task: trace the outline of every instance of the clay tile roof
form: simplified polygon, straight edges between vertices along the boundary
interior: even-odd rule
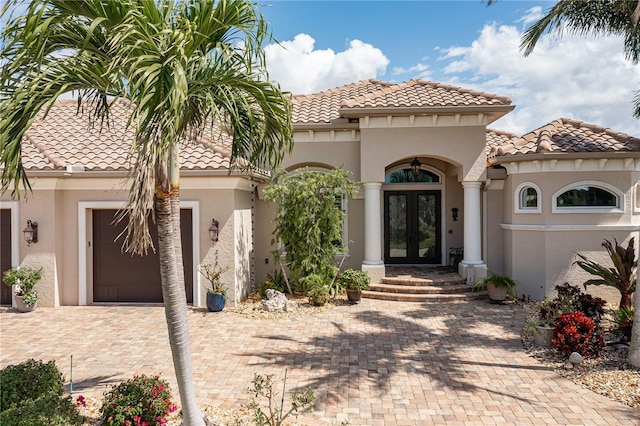
[[[24,167],[28,170],[65,170],[69,166],[83,166],[85,171],[128,171],[132,164],[133,159],[130,155],[130,147],[133,136],[132,128],[125,130],[127,119],[127,104],[123,101],[119,101],[112,106],[109,123],[101,126],[99,122],[91,125],[89,120],[92,107],[85,105],[81,111],[77,112],[77,102],[73,100],[57,101],[45,118],[42,113],[25,134],[22,146],[22,159]],[[231,138],[225,135],[224,139],[213,141],[209,134],[205,134],[194,143],[184,144],[181,150],[181,161],[182,169],[193,170],[207,170],[228,169],[231,146]]]
[[[293,97],[293,108],[292,117],[294,123],[328,123],[332,120],[340,117],[339,113],[339,109],[345,101],[351,99],[380,91],[381,89],[394,85],[391,83],[384,82],[373,79],[360,81],[336,88],[323,91],[318,93],[306,95],[297,95]]]
[[[552,153],[576,153],[599,152],[640,152],[640,139],[626,134],[614,131],[610,129],[576,120],[560,118],[526,134],[517,140],[508,142],[497,147],[495,153],[495,157],[517,156],[522,155]]]
[[[490,159],[495,157],[497,153],[499,148],[511,146],[515,144],[520,138],[520,137],[512,133],[488,128],[486,132],[487,148],[487,158]]]
[[[426,107],[474,106],[509,105],[511,100],[505,97],[417,79],[413,79],[399,84],[384,82],[373,79],[369,79],[310,95],[301,95],[293,97],[293,123],[328,123],[332,120],[340,118],[340,108],[383,108],[398,107],[403,108]]]
[[[417,79],[413,79],[406,82],[390,86],[378,92],[363,95],[344,101],[343,106],[353,108],[400,107],[424,107],[457,106],[496,105],[507,105],[512,102],[509,98],[437,83]]]

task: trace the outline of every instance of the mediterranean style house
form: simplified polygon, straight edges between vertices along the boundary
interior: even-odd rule
[[[491,124],[515,108],[509,98],[421,80],[411,80],[397,84],[370,79],[314,94],[293,96],[294,151],[282,164],[288,170],[307,167],[322,171],[343,167],[362,188],[356,198],[342,200],[346,215],[342,236],[349,247],[345,267],[367,270],[374,282],[381,279],[390,265],[450,266],[470,282],[489,273],[508,274],[518,282],[517,295],[539,300],[552,294],[557,283],[583,284],[586,274],[573,265],[577,252],[604,263],[607,259],[601,244],[603,240],[640,241],[640,138],[576,120],[561,118],[521,136],[493,129]],[[58,101],[47,116],[36,121],[23,138],[22,155],[34,191],[15,201],[6,192],[0,200],[1,269],[18,266],[43,266],[45,274],[38,286],[41,306],[86,305],[97,303],[156,303],[162,300],[157,256],[153,253],[142,257],[121,253],[123,224],[113,224],[114,213],[127,201],[130,135],[125,130],[125,107],[116,107],[110,127],[90,127],[86,114],[77,113],[75,101]],[[235,302],[247,296],[253,286],[276,268],[271,255],[274,208],[261,197],[269,175],[229,171],[230,139],[213,142],[204,137],[182,148],[181,192],[183,251],[188,302],[202,307],[208,282],[197,272],[202,263],[216,263],[232,267],[223,277]],[[27,223],[37,223],[37,242],[27,243],[21,234]],[[4,287],[0,302],[11,304],[11,293]]]

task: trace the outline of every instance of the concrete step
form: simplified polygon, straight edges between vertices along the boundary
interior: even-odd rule
[[[362,297],[366,298],[391,301],[414,302],[460,302],[472,300],[485,299],[489,297],[485,291],[476,292],[456,293],[417,294],[403,293],[398,293],[384,292],[367,290],[362,292]]]
[[[372,283],[368,289],[362,293],[362,297],[375,299],[410,302],[451,302],[483,299],[489,297],[485,291],[477,292],[472,292],[471,287],[466,284],[466,280],[455,272],[441,268],[430,269],[418,268],[393,268],[386,277],[382,278],[380,283]]]

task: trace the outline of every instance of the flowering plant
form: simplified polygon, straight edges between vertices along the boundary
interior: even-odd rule
[[[226,289],[224,284],[220,280],[223,273],[230,269],[229,266],[220,267],[217,263],[213,265],[209,264],[202,264],[199,269],[200,273],[206,278],[210,281],[211,287],[207,292],[213,294],[218,294],[223,296],[226,301]]]
[[[168,383],[157,376],[152,377],[144,375],[137,376],[114,386],[111,391],[105,394],[102,403],[101,412],[105,425],[156,426],[166,425],[168,414],[176,411],[176,407],[171,401],[171,395]]]
[[[37,302],[38,294],[34,287],[42,277],[42,267],[38,269],[24,267],[26,268],[14,268],[7,270],[3,273],[3,280],[6,285],[11,286],[16,286],[15,294],[22,297],[26,306],[33,306]]]

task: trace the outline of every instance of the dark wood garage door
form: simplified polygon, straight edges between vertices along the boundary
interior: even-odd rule
[[[127,225],[122,221],[114,227],[112,223],[116,210],[93,210],[93,302],[127,302],[162,303],[162,294],[158,254],[151,251],[146,256],[139,256],[121,252],[123,237],[116,239]],[[185,288],[188,304],[193,302],[193,274],[192,211],[184,208],[181,212],[181,225],[182,243],[185,278]],[[157,227],[151,222],[150,231],[156,250],[158,246]]]
[[[0,273],[11,268],[11,209],[0,209]],[[0,304],[5,305],[10,305],[12,301],[12,291],[11,287],[7,286],[2,283],[0,293]]]

